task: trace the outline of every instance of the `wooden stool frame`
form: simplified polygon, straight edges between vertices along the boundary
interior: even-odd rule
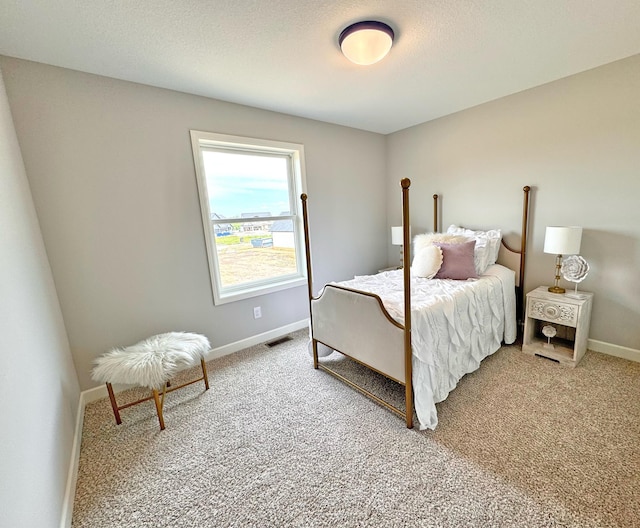
[[[152,395],[142,399],[119,406],[116,401],[115,394],[111,383],[107,382],[106,384],[111,404],[117,424],[120,425],[122,422],[119,411],[138,404],[152,399],[154,400],[161,430],[165,429],[163,413],[163,407],[165,395],[170,392],[204,380],[205,390],[209,390],[209,384],[205,361],[201,358],[202,377],[187,382],[177,386],[171,386],[169,379],[164,385],[161,391],[157,389],[152,389]]]

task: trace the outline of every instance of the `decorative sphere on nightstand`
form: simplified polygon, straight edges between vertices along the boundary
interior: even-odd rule
[[[547,337],[547,343],[542,346],[549,349],[554,349],[555,347],[550,342],[551,338],[555,336],[557,333],[557,331],[555,327],[551,325],[547,325],[543,326],[542,331],[543,335]]]
[[[557,332],[556,328],[554,326],[550,325],[545,325],[542,329],[542,333],[549,339],[555,336]]]

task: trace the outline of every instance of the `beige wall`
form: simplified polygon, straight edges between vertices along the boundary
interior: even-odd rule
[[[173,330],[195,331],[207,335],[215,348],[305,319],[308,315],[306,286],[220,306],[213,306],[189,134],[190,129],[304,143],[313,253],[317,284],[374,271],[386,263],[385,214],[385,137],[375,134],[180,93],[4,57],[0,61],[22,151],[82,389],[94,386],[89,374],[94,358],[112,346],[130,344],[151,334]],[[254,320],[252,307],[261,305],[263,318]]]
[[[0,527],[59,527],[63,509],[63,502],[74,437],[74,430],[79,398],[79,388],[59,305],[16,135],[2,77],[0,72],[0,366],[0,415],[2,422],[0,437]]]
[[[388,225],[397,224],[400,218],[400,203],[394,192],[401,177],[412,178],[412,224],[415,232],[432,229],[431,194],[443,193],[443,226],[455,223],[472,226],[501,226],[509,232],[519,232],[522,187],[528,183],[534,188],[533,195],[526,291],[553,281],[555,257],[542,253],[545,227],[549,225],[578,225],[584,228],[581,253],[591,266],[591,272],[578,288],[595,292],[590,338],[621,346],[640,349],[640,105],[640,54],[633,57],[402,131],[388,136]],[[389,260],[395,259],[395,250],[389,247]]]

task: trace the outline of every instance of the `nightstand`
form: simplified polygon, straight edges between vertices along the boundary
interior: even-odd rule
[[[586,352],[593,298],[593,293],[585,292],[559,294],[549,292],[546,286],[540,286],[526,295],[526,312],[522,351],[526,353],[547,357],[567,366],[575,367]],[[543,328],[548,325],[552,326],[557,334],[549,339],[543,334]]]

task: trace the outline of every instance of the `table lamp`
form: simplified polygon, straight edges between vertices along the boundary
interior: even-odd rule
[[[565,293],[565,289],[559,286],[560,274],[563,255],[574,255],[579,253],[580,249],[582,233],[582,227],[569,226],[565,227],[561,226],[551,226],[546,228],[544,247],[543,252],[556,255],[556,260],[555,281],[554,286],[548,288],[548,291],[554,293]]]
[[[403,226],[391,226],[391,241],[392,245],[400,245],[400,267],[403,267]]]

